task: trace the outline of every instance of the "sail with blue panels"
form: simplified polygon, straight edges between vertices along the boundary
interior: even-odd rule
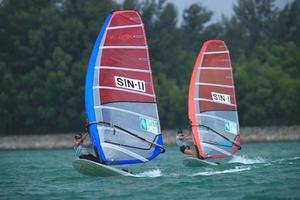
[[[154,158],[164,151],[159,119],[153,82],[147,42],[143,23],[139,13],[133,10],[127,10],[123,11],[115,11],[109,14],[98,36],[91,54],[86,77],[85,90],[85,110],[88,118],[90,139],[101,162],[108,164],[123,164],[140,163],[148,161]]]

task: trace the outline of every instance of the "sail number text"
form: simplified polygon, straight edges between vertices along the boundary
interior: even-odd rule
[[[134,90],[139,91],[146,92],[145,83],[145,81],[133,79],[127,78],[126,77],[114,76],[115,80],[116,87],[125,88]]]
[[[230,95],[224,94],[213,92],[211,92],[212,98],[213,101],[216,102],[226,104],[231,104]]]

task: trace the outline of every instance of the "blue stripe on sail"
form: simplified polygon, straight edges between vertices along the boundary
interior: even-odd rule
[[[93,49],[89,62],[87,72],[85,84],[85,110],[87,114],[89,123],[90,122],[94,122],[96,121],[96,117],[94,108],[93,89],[94,73],[94,69],[96,62],[98,54],[99,48],[99,46],[103,37],[105,30],[111,18],[112,14],[111,12],[106,19],[103,25],[95,43]],[[91,140],[93,144],[97,149],[101,160],[106,160],[102,148],[100,144],[100,140],[96,124],[92,124],[89,128],[90,136],[91,136]]]
[[[116,164],[130,164],[143,163],[143,161],[136,159],[134,160],[118,160],[110,161],[106,161],[107,163]],[[154,151],[153,154],[149,157],[145,159],[150,160],[152,160],[153,159],[160,154],[161,150],[162,149],[156,146]],[[157,144],[162,145],[163,145],[162,136],[160,135],[157,139]]]
[[[220,146],[230,147],[233,147],[232,143],[226,140],[223,140],[218,143]]]
[[[161,150],[161,148],[160,148],[157,146],[156,146],[154,151],[151,157],[150,157],[146,159],[150,160],[156,157],[156,156],[160,154]],[[162,146],[163,146],[162,136],[160,135],[157,140],[156,143]]]

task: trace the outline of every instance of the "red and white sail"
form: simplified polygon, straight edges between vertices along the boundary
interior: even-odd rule
[[[224,41],[218,40],[209,40],[202,46],[193,70],[189,90],[188,112],[191,124],[194,142],[200,156],[204,158],[219,158],[233,155],[240,147],[240,143],[239,126],[235,93],[233,76],[231,62],[229,52]]]

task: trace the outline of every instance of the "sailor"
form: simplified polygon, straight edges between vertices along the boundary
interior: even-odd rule
[[[197,157],[197,153],[192,149],[191,148],[188,142],[187,141],[192,139],[191,136],[183,133],[182,129],[178,129],[176,139],[176,144],[179,146],[180,150],[182,153],[192,155],[193,157]]]
[[[86,144],[84,144],[84,141],[88,134],[87,132],[83,134],[81,133],[79,133],[74,136],[74,141],[75,145],[74,147],[75,151],[75,155],[79,157],[79,158],[86,159],[93,161],[98,162],[98,160],[95,156],[90,153],[88,148]]]

